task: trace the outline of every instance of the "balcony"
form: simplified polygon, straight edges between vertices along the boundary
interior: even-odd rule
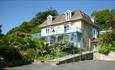
[[[41,36],[46,36],[59,34],[69,33],[76,32],[81,32],[82,31],[81,28],[77,27],[72,27],[74,28],[71,28],[67,30],[64,29],[64,28],[60,30],[56,30],[52,32],[51,30],[49,33],[43,32],[42,31]]]
[[[32,38],[41,38],[41,33],[34,33],[36,34],[32,34]]]

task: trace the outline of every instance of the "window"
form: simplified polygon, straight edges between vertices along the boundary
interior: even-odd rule
[[[60,33],[60,27],[57,27],[56,32],[59,33]]]
[[[52,16],[50,14],[47,18],[47,22],[48,24],[52,23]]]
[[[65,12],[65,19],[68,20],[70,19],[72,15],[72,11],[68,10]]]
[[[67,32],[69,29],[69,25],[65,24],[67,25],[64,25],[64,32]]]
[[[69,41],[69,35],[67,33],[65,36],[64,34],[64,39],[65,41]]]
[[[48,34],[50,30],[49,28],[46,28],[46,34]]]
[[[53,36],[51,36],[50,43],[51,45],[55,44],[56,38]]]

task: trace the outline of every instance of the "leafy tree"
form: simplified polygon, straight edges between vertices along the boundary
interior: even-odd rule
[[[0,47],[4,46],[8,44],[6,38],[5,40],[4,34],[0,33]],[[0,31],[2,32],[1,28],[2,26],[0,24]]]
[[[102,9],[104,10],[95,11],[90,15],[96,18],[95,19],[97,25],[101,30],[105,30],[109,28],[110,27],[110,23],[109,22],[113,20],[112,17],[112,12],[108,9]]]
[[[97,23],[98,27],[100,27],[101,30],[106,30],[110,28],[111,27],[110,24],[111,26],[113,22],[114,24],[115,18],[115,8],[111,9],[113,10],[105,9],[98,11],[94,11],[92,14],[93,17],[95,17],[96,25]],[[101,45],[99,49],[99,52],[104,54],[108,54],[110,51],[114,51],[115,49],[114,45],[115,47],[115,42],[114,44],[115,40],[115,35],[114,28],[110,30],[112,30],[112,32],[108,32],[104,33],[101,35],[100,36],[101,41],[100,45]]]
[[[0,57],[4,58],[6,61],[14,61],[15,59],[20,60],[22,59],[21,55],[17,49],[13,47],[5,46],[0,46]]]
[[[100,45],[101,45],[99,49],[99,52],[105,54],[107,54],[111,51],[115,51],[115,32],[113,31],[111,32],[103,33],[100,37],[101,41]]]
[[[38,26],[45,21],[48,15],[56,16],[57,15],[57,11],[53,9],[49,9],[49,10],[43,12],[39,12],[32,18],[33,19],[28,22],[24,22],[19,26],[15,28],[14,28],[7,33],[7,35],[11,33],[16,31],[20,31],[30,33],[36,33],[41,31],[39,27]]]
[[[112,15],[112,18],[115,22],[115,9],[114,7],[111,11]]]
[[[7,61],[12,61],[16,59],[19,60],[17,59],[21,59],[21,56],[19,52],[16,48],[12,47],[10,47],[8,41],[5,36],[6,35],[0,34],[0,58],[2,58],[6,60]],[[1,30],[1,32],[2,32],[2,31]]]
[[[8,47],[15,48],[19,51],[19,54],[21,54],[23,58],[31,61],[33,59],[37,58],[39,52],[40,55],[40,53],[45,54],[49,51],[48,47],[45,47],[48,45],[43,44],[39,39],[37,43],[36,41],[32,39],[31,34],[32,33],[40,32],[40,28],[37,27],[45,20],[46,20],[46,18],[49,14],[53,16],[57,15],[57,11],[52,9],[51,9],[43,12],[36,13],[38,14],[28,22],[23,22],[21,25],[14,28],[9,31],[4,37],[7,41],[8,43]],[[44,52],[45,51],[47,52]]]

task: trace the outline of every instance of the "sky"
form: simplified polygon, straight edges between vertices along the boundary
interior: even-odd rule
[[[26,21],[30,21],[38,12],[45,11],[51,8],[56,9],[60,15],[61,14],[65,12],[65,11],[69,9],[70,10],[74,11],[75,10],[80,10],[84,12],[85,13],[90,16],[93,11],[95,10],[99,11],[97,10],[106,9],[110,9],[115,8],[115,0],[0,0],[0,25],[2,25],[2,33],[6,34],[9,30],[17,26],[21,25],[22,22]]]

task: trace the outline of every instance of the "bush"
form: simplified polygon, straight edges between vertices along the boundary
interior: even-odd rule
[[[61,48],[62,52],[64,52],[64,54],[71,54],[80,53],[86,50],[85,48],[79,48],[74,46],[71,42],[67,41],[59,41],[61,42],[57,42],[56,45],[56,46]]]
[[[110,44],[108,45],[104,45],[99,48],[99,52],[103,54],[108,54],[111,50],[112,48]]]
[[[78,48],[78,52],[81,53],[85,51],[88,51],[84,48]]]
[[[113,30],[112,32],[108,32],[104,33],[100,36],[101,41],[100,45],[102,46],[99,48],[99,52],[103,54],[107,54],[111,51],[115,51],[115,41],[114,43],[115,37],[115,32]]]
[[[2,47],[1,45],[0,50],[0,56],[6,60],[9,61],[20,60],[21,58],[22,60],[21,55],[17,49],[12,47]]]

